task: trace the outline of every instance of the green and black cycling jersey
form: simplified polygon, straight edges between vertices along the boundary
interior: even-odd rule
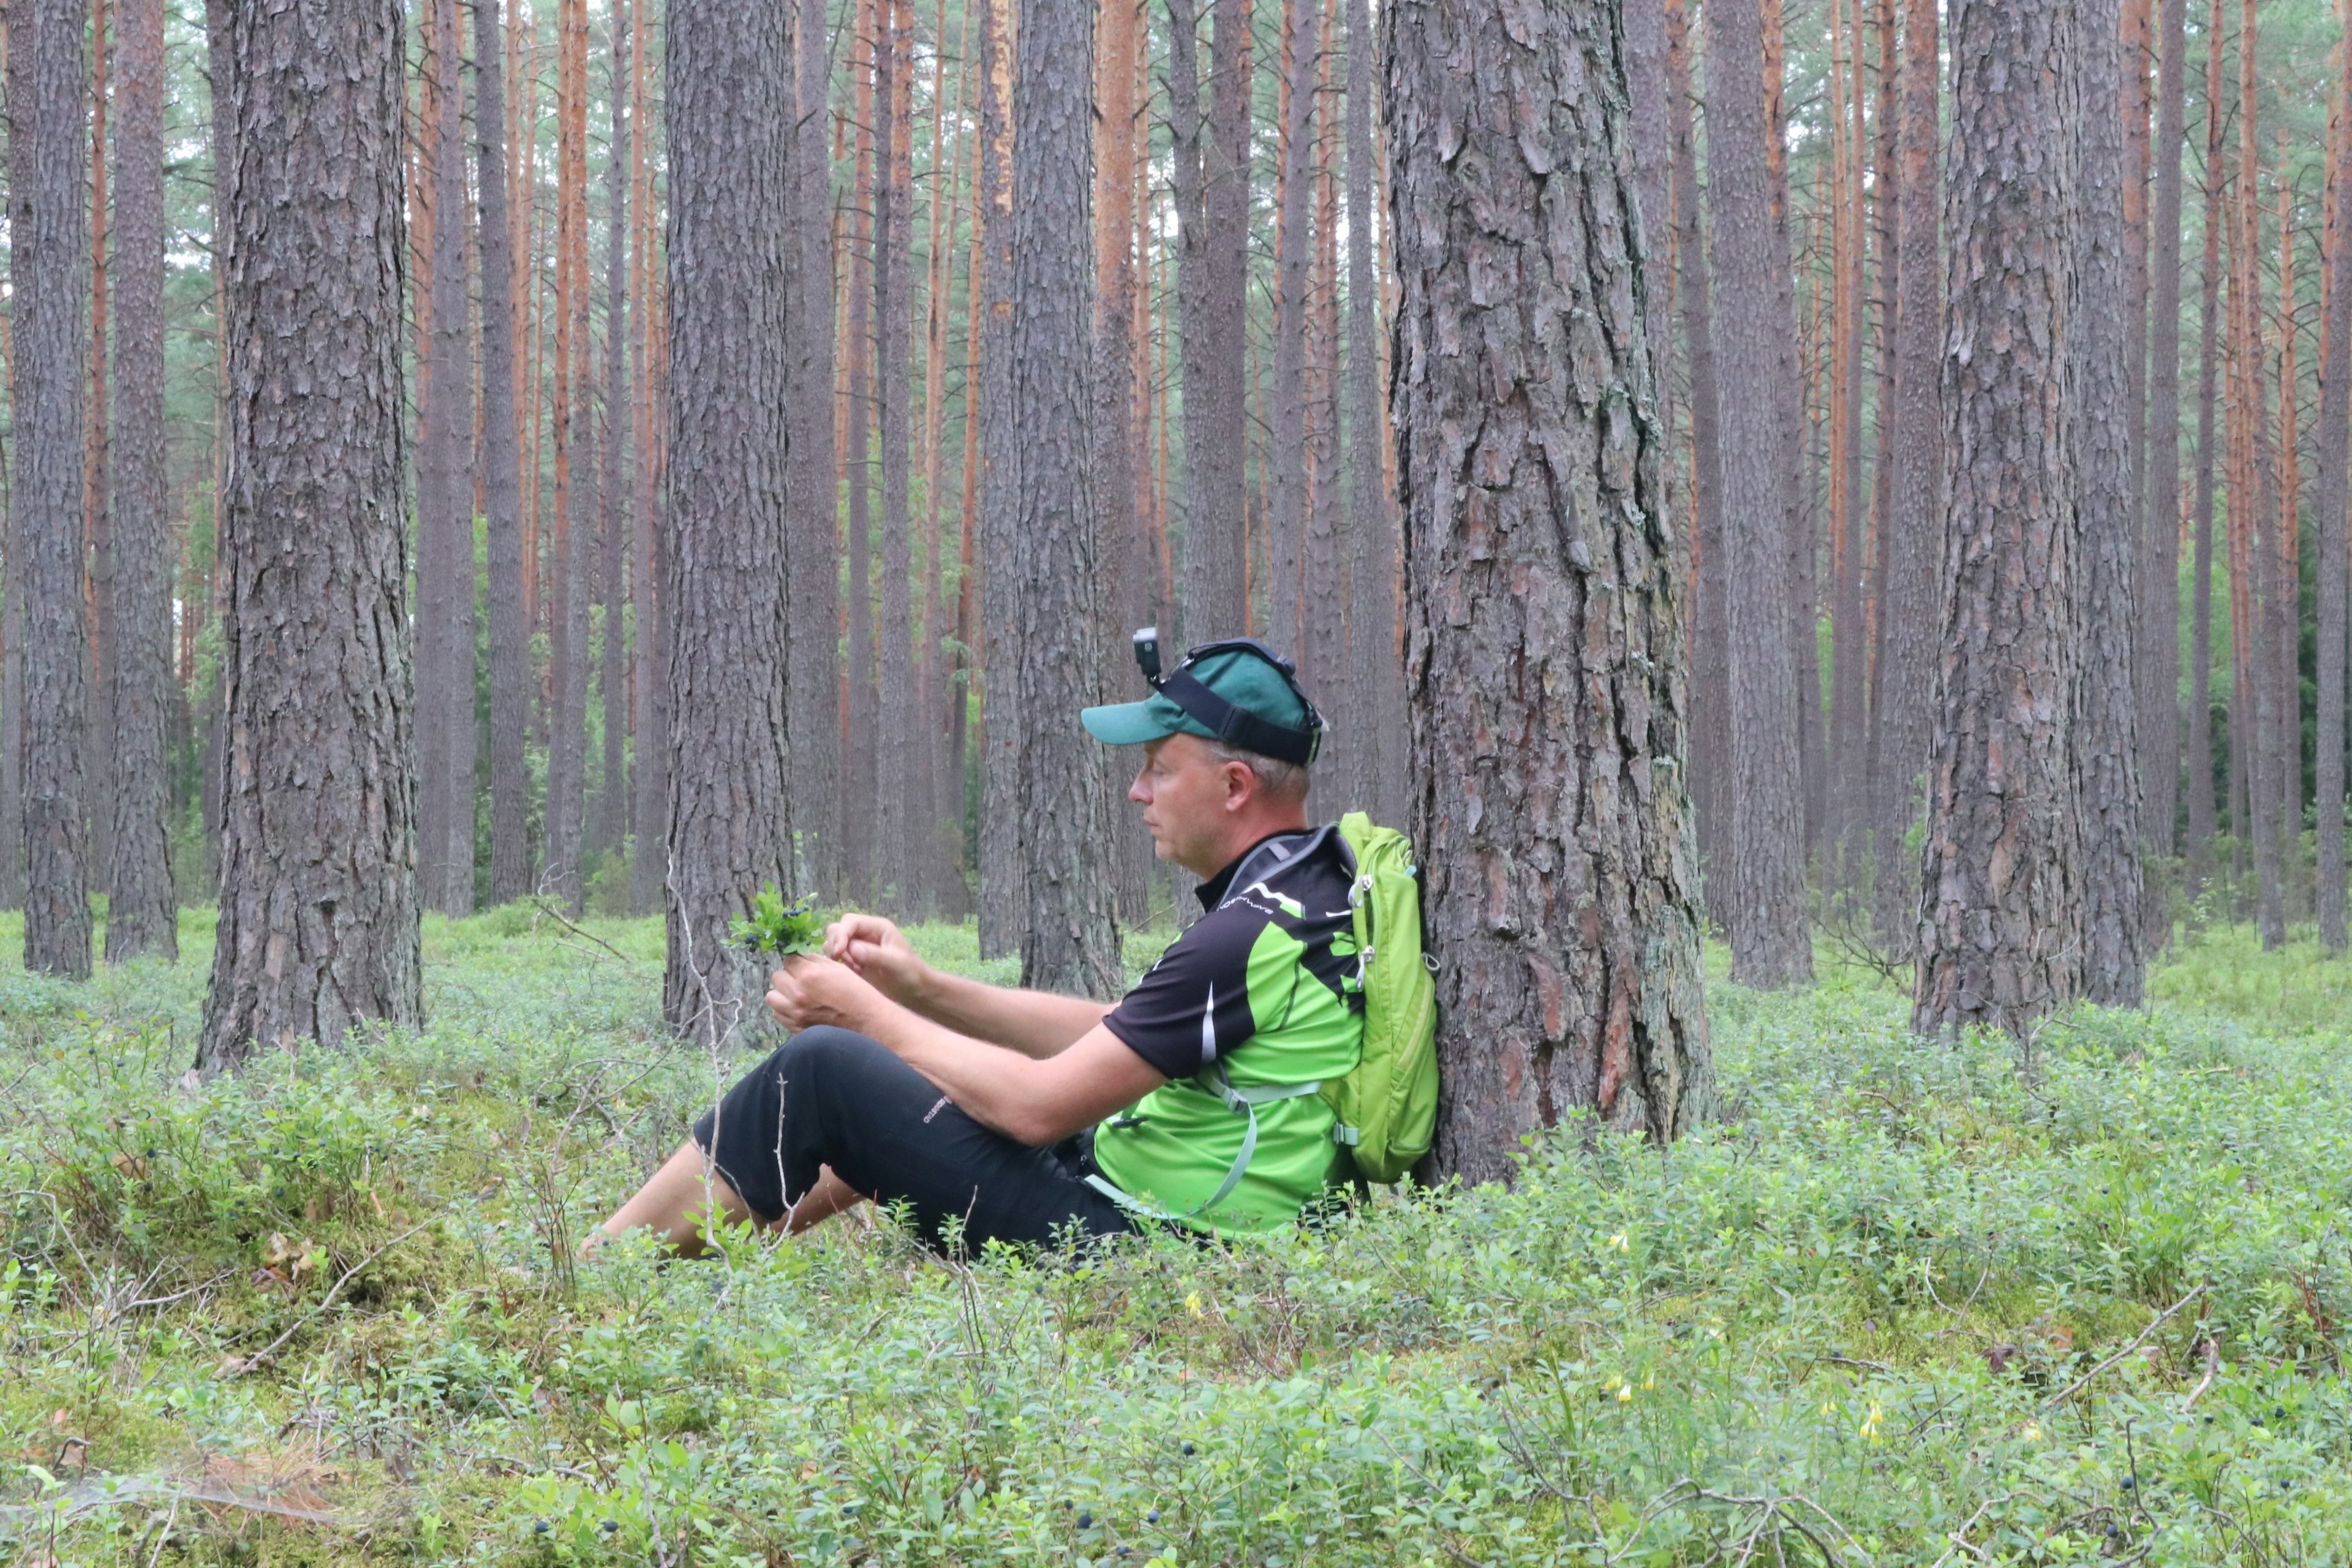
[[[1247,1122],[1217,1090],[1218,1064],[1234,1089],[1301,1085],[1344,1077],[1359,1064],[1363,1024],[1351,910],[1352,858],[1335,827],[1270,835],[1199,889],[1204,916],[1181,934],[1103,1023],[1171,1081],[1096,1130],[1095,1159],[1107,1178],[1146,1207],[1226,1231],[1251,1233],[1290,1223],[1339,1167],[1330,1105],[1313,1093],[1258,1105],[1258,1143],[1239,1183],[1223,1201],[1202,1210],[1224,1182],[1246,1135]]]

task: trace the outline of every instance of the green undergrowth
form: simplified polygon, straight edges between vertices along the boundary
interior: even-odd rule
[[[719,1261],[664,1265],[633,1244],[574,1263],[576,1239],[679,1141],[686,1119],[741,1067],[659,1036],[659,922],[590,920],[583,934],[511,908],[425,928],[427,1031],[261,1058],[232,1081],[187,1079],[209,953],[209,915],[190,912],[178,966],[137,965],[78,986],[23,975],[16,926],[0,920],[0,1552],[24,1563],[1576,1564],[2352,1562],[2352,1405],[2338,1363],[2352,1299],[2352,1100],[2341,963],[2216,930],[2171,954],[2145,1015],[2088,1011],[2048,1025],[2030,1045],[1909,1039],[1902,997],[1853,971],[1797,994],[1708,991],[1726,1116],[1665,1155],[1580,1124],[1528,1142],[1513,1186],[1381,1197],[1313,1230],[1232,1249],[1161,1237],[1081,1257],[934,1261],[892,1224],[838,1223],[797,1244],[735,1235]],[[969,930],[924,930],[934,960],[988,975]]]

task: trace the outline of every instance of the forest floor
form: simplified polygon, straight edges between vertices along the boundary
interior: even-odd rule
[[[1785,995],[1710,987],[1725,1118],[1665,1155],[1580,1128],[1531,1142],[1514,1187],[1380,1199],[1325,1227],[1231,1250],[1160,1238],[1079,1261],[935,1262],[892,1225],[837,1224],[798,1244],[738,1235],[720,1261],[664,1266],[635,1244],[573,1264],[574,1241],[678,1141],[688,1114],[739,1068],[658,1036],[659,922],[588,921],[593,942],[511,908],[425,928],[429,1031],[350,1052],[268,1056],[233,1081],[184,1080],[209,961],[209,914],[188,912],[178,967],[136,966],[79,987],[23,975],[15,925],[0,923],[0,1563],[506,1563],[1284,1564],[2201,1563],[2318,1564],[2352,1561],[2352,1398],[2339,1363],[2352,1311],[2352,965],[2216,930],[2173,951],[2147,1014],[2085,1013],[2047,1026],[2032,1047],[1907,1039],[1903,998],[1859,970]],[[968,930],[921,931],[934,959],[981,972]]]

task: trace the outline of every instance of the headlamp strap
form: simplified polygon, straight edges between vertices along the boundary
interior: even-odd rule
[[[1160,692],[1215,733],[1222,742],[1237,748],[1299,766],[1311,765],[1319,748],[1321,733],[1319,723],[1302,730],[1274,724],[1221,697],[1192,673],[1188,664],[1166,674],[1158,687]]]

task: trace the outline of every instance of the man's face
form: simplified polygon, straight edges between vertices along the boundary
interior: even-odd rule
[[[1222,847],[1226,817],[1240,803],[1234,795],[1252,778],[1245,766],[1219,759],[1207,742],[1191,734],[1179,733],[1146,744],[1143,762],[1127,796],[1142,806],[1142,822],[1152,836],[1158,858],[1195,869],[1204,860],[1215,860]]]

